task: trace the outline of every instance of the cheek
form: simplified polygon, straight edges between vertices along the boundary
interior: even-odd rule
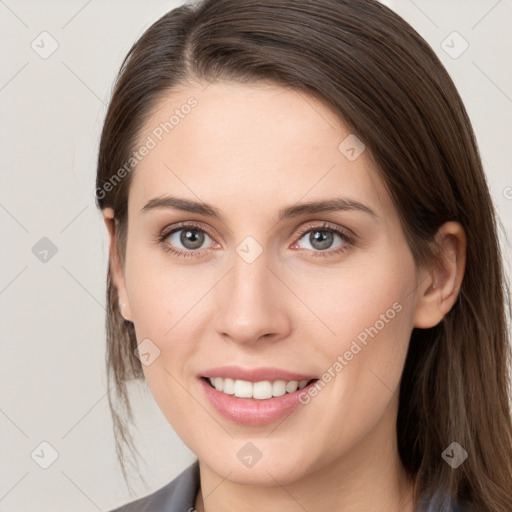
[[[345,343],[358,337],[363,342],[378,334],[393,333],[407,316],[404,312],[412,298],[411,290],[414,286],[414,267],[408,259],[395,257],[388,252],[389,256],[385,258],[373,255],[355,260],[347,259],[346,263],[340,263],[337,267],[309,269],[293,268],[285,279],[304,305],[302,308],[301,321],[307,320],[311,328],[316,325],[320,335],[331,346],[338,344],[341,349]],[[290,296],[291,303],[298,302]]]
[[[180,329],[174,326],[179,319],[189,314],[194,314],[194,309],[208,289],[214,284],[212,272],[201,271],[197,265],[180,266],[169,264],[170,259],[163,250],[153,248],[149,250],[133,250],[126,266],[126,283],[132,316],[135,325],[140,334],[149,337],[153,336],[159,338],[168,335],[171,329]]]
[[[324,391],[319,391],[320,397],[314,406],[317,416],[323,415],[331,445],[340,449],[358,442],[381,421],[385,415],[392,414],[398,401],[399,385],[407,352],[411,329],[411,304],[404,299],[410,300],[403,291],[406,287],[391,281],[382,281],[377,289],[373,289],[372,293],[356,292],[353,288],[347,291],[347,299],[340,301],[325,321],[337,333],[330,343],[319,343],[314,355],[323,359],[321,380],[327,383]],[[336,407],[326,407],[326,404],[336,404]],[[395,419],[386,417],[392,425]],[[318,399],[311,397],[312,404]]]
[[[165,252],[161,256],[155,249],[146,251],[133,250],[126,264],[126,283],[132,316],[138,344],[149,338],[156,346],[157,358],[149,365],[142,367],[149,386],[158,403],[174,403],[173,415],[176,407],[181,408],[180,404],[189,402],[180,400],[181,385],[193,382],[196,376],[189,367],[199,347],[199,342],[203,337],[203,325],[200,319],[205,317],[204,305],[209,301],[201,301],[215,283],[216,275],[205,267],[201,270],[195,265],[179,267],[168,263]]]
[[[335,403],[357,404],[358,411],[366,410],[372,416],[372,409],[382,399],[382,405],[388,402],[393,391],[397,391],[407,352],[412,326],[413,309],[414,267],[412,261],[399,261],[391,257],[357,268],[341,268],[335,273],[318,275],[317,279],[304,278],[303,283],[295,282],[302,287],[298,293],[306,297],[309,308],[316,313],[320,319],[307,313],[307,318],[311,317],[310,332],[316,324],[318,343],[315,352],[321,365],[319,370],[336,374],[332,388]],[[311,282],[315,283],[315,291],[311,293]],[[306,295],[307,288],[310,292]]]

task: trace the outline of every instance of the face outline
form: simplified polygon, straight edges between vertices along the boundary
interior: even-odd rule
[[[234,482],[274,485],[274,478],[284,485],[345,460],[347,470],[380,445],[393,451],[398,389],[412,328],[437,323],[431,304],[437,304],[436,314],[450,308],[448,302],[424,299],[432,282],[418,274],[395,208],[366,151],[352,162],[338,148],[350,132],[325,105],[307,95],[275,86],[222,83],[172,91],[141,129],[141,142],[193,95],[199,104],[138,163],[129,192],[128,227],[125,267],[115,278],[125,318],[134,322],[138,342],[150,338],[161,354],[143,370],[154,399],[181,439],[207,466]],[[264,426],[242,426],[221,417],[204,396],[198,377],[210,368],[230,364],[248,367],[274,367],[320,377],[372,327],[378,331],[361,348],[320,392],[281,421]],[[276,221],[277,211],[289,205],[335,197],[349,198],[369,206],[378,217],[356,210],[315,213]],[[184,258],[165,251],[171,240],[157,241],[161,233],[178,227],[179,223],[196,225],[207,234],[197,256]],[[203,215],[162,208],[141,212],[150,199],[168,194],[212,204],[222,212],[226,223]],[[325,224],[355,235],[353,245],[335,235],[325,258],[316,256],[309,236]],[[250,264],[235,250],[249,235],[258,243],[263,252]],[[236,455],[250,440],[262,454],[261,460],[249,469]],[[177,249],[185,250],[175,233],[171,238]]]

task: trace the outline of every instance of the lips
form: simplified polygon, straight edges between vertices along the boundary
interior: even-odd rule
[[[209,378],[219,377],[228,378],[235,380],[243,380],[253,382],[282,380],[289,381],[299,381],[317,379],[317,375],[298,373],[282,369],[269,367],[247,368],[236,366],[223,366],[208,369],[201,373],[198,377]]]
[[[227,394],[218,390],[210,384],[206,378],[198,378],[200,388],[211,405],[214,411],[224,418],[232,422],[242,425],[253,427],[267,425],[280,420],[304,404],[299,398],[302,393],[307,393],[310,386],[315,386],[316,378],[301,390],[297,390],[291,393],[287,393],[281,396],[266,399],[242,398]]]

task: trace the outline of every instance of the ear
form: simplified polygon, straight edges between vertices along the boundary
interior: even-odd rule
[[[117,220],[114,216],[114,210],[111,208],[103,208],[102,213],[109,235],[109,255],[111,276],[118,293],[119,301],[118,308],[119,306],[121,314],[125,320],[132,321],[132,316],[125,284],[124,273],[115,242],[115,237],[117,226]]]
[[[413,321],[414,327],[423,328],[429,328],[437,325],[450,310],[455,302],[459,293],[465,270],[467,238],[463,227],[458,222],[450,221],[441,226],[436,235],[440,250],[439,261],[432,273],[423,274],[417,294],[417,301]]]

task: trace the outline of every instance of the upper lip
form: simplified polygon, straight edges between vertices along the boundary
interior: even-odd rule
[[[236,366],[224,366],[207,369],[200,377],[214,378],[215,377],[230,378],[234,380],[243,380],[253,382],[282,380],[289,381],[299,381],[316,379],[316,377],[311,375],[297,373],[282,369],[269,367],[247,368]]]

